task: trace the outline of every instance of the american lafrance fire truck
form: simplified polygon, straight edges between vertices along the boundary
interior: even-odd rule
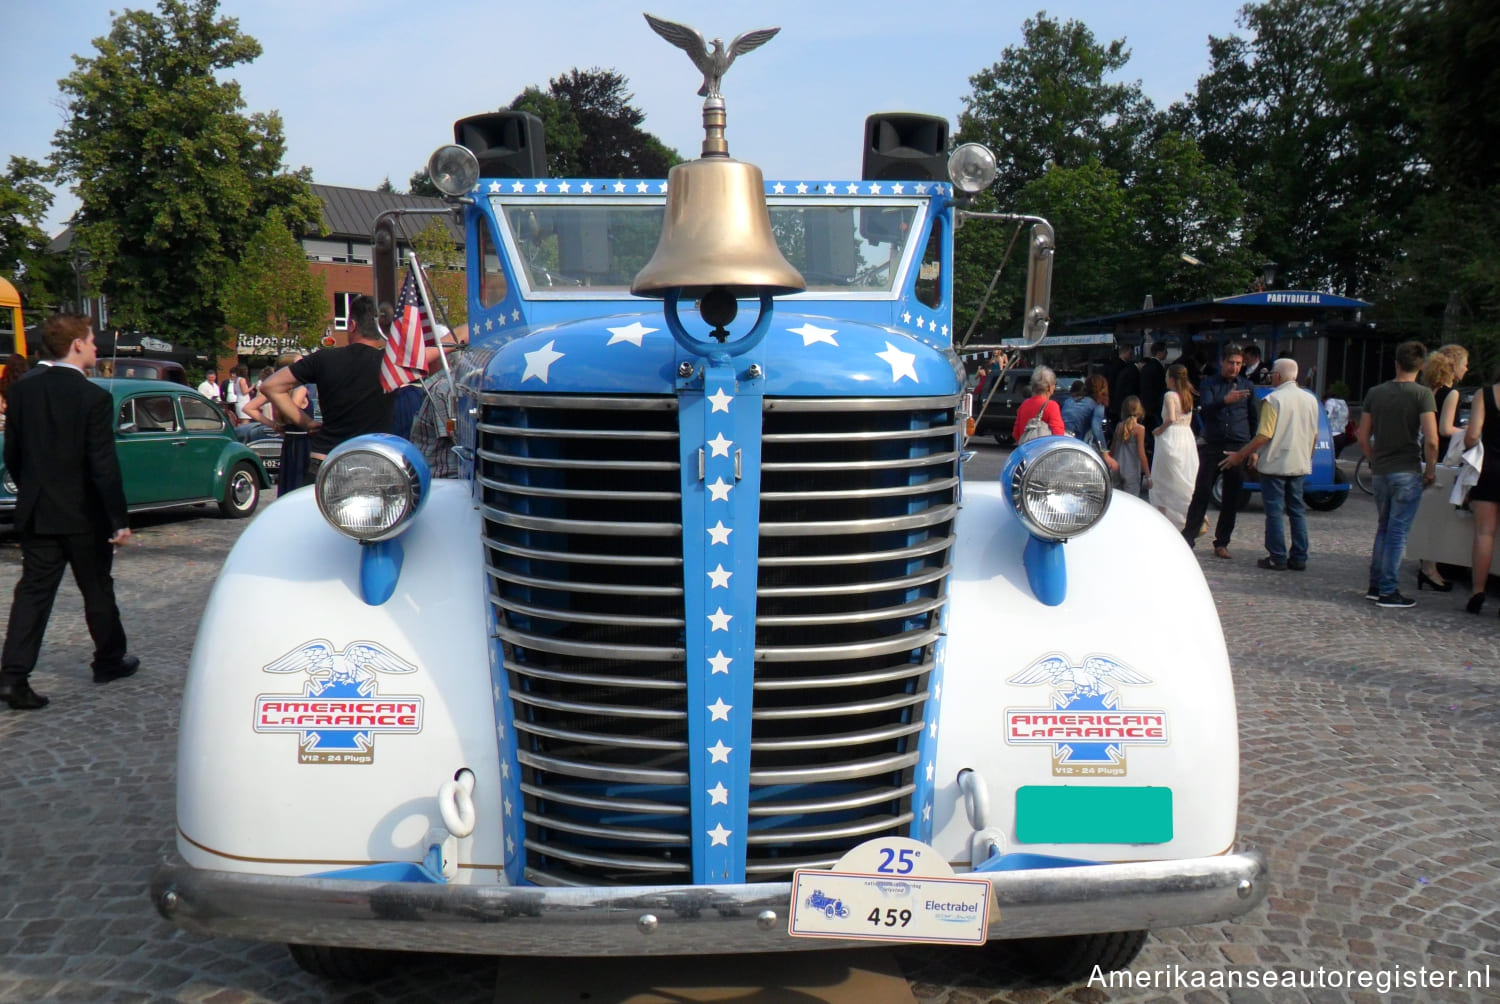
[[[961,479],[967,403],[952,327],[954,228],[996,223],[963,207],[994,178],[992,154],[962,146],[946,161],[946,121],[924,116],[872,116],[861,179],[764,181],[758,168],[728,157],[720,80],[729,60],[770,36],[755,32],[710,50],[691,28],[652,22],[705,70],[704,154],[659,180],[547,178],[540,123],[513,112],[463,119],[430,170],[465,219],[471,343],[454,369],[460,478],[435,480],[409,442],[381,434],[352,440],[331,453],[315,483],[265,508],[226,559],[201,624],[184,696],[178,766],[177,859],[157,870],[150,891],[162,915],[193,932],[288,943],[304,968],[339,977],[371,971],[398,951],[626,955],[783,951],[884,941],[1027,944],[1024,959],[1058,977],[1129,964],[1150,929],[1223,920],[1251,910],[1268,890],[1265,858],[1236,847],[1238,760],[1235,697],[1216,610],[1198,567],[1170,525],[1137,498],[1113,496],[1102,461],[1079,441],[1054,436],[1017,447],[997,483]],[[1044,220],[1006,217],[1031,227],[1026,333],[1045,335],[1052,240]],[[242,602],[271,588],[285,615],[226,655],[215,640],[238,632]],[[1145,568],[1174,595],[1173,631],[1154,631],[1155,591],[1121,570]]]

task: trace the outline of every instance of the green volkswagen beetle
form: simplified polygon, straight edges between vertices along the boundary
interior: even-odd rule
[[[226,518],[244,518],[254,513],[261,491],[271,485],[259,456],[237,440],[222,411],[194,390],[163,380],[92,378],[95,383],[111,392],[115,401],[116,446],[127,503],[131,512],[213,503]],[[13,524],[17,488],[11,473],[0,464],[0,527]]]

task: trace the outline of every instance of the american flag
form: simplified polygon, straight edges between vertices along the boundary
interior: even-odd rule
[[[390,392],[421,379],[426,372],[425,345],[432,339],[433,329],[430,314],[421,297],[413,265],[409,265],[408,271],[395,306],[395,316],[385,350],[380,373],[383,391]]]

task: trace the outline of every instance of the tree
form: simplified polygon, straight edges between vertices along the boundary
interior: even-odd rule
[[[448,324],[454,328],[467,323],[467,295],[463,270],[465,261],[443,220],[430,218],[426,226],[411,238],[411,246],[423,268],[433,297],[441,301]],[[443,314],[433,320],[443,320]]]
[[[386,175],[376,189],[377,192],[388,194],[398,194],[391,181],[388,175]]]
[[[100,286],[122,324],[165,333],[174,341],[216,351],[224,324],[220,293],[228,273],[271,210],[282,209],[287,226],[300,230],[318,223],[321,211],[308,186],[309,171],[283,171],[284,142],[281,120],[274,112],[244,115],[239,86],[220,75],[260,56],[260,43],[239,31],[236,19],[217,17],[218,0],[159,0],[157,12],[127,11],[114,19],[109,35],[95,40],[93,57],[74,57],[76,70],[59,83],[68,100],[69,120],[55,136],[53,162],[63,180],[71,180],[82,207],[74,219],[79,244],[91,255]]]
[[[0,275],[13,283],[29,309],[40,309],[43,305],[57,303],[67,298],[68,265],[58,257],[45,254],[49,239],[42,225],[55,197],[44,183],[51,180],[53,174],[47,167],[27,158],[11,156],[4,174],[0,176]]]
[[[409,181],[409,194],[414,196],[441,197],[441,193],[431,179],[425,166],[412,175]]]
[[[512,101],[509,109],[535,113],[543,122],[550,174],[562,177],[612,178],[629,177],[662,177],[682,158],[653,135],[641,129],[645,114],[630,104],[634,95],[627,90],[628,79],[615,71],[598,68],[582,71],[575,69],[550,81],[547,92],[530,86]]]
[[[323,285],[308,267],[305,254],[288,225],[283,210],[273,210],[253,236],[240,259],[226,274],[220,303],[227,326],[238,333],[296,339],[307,349],[315,346],[327,319]]]

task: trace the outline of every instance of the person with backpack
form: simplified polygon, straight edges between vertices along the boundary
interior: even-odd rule
[[[1055,372],[1047,366],[1037,366],[1032,373],[1029,385],[1030,396],[1019,407],[1013,430],[1013,438],[1018,445],[1048,435],[1065,435],[1065,429],[1059,406],[1051,397],[1057,386]]]

